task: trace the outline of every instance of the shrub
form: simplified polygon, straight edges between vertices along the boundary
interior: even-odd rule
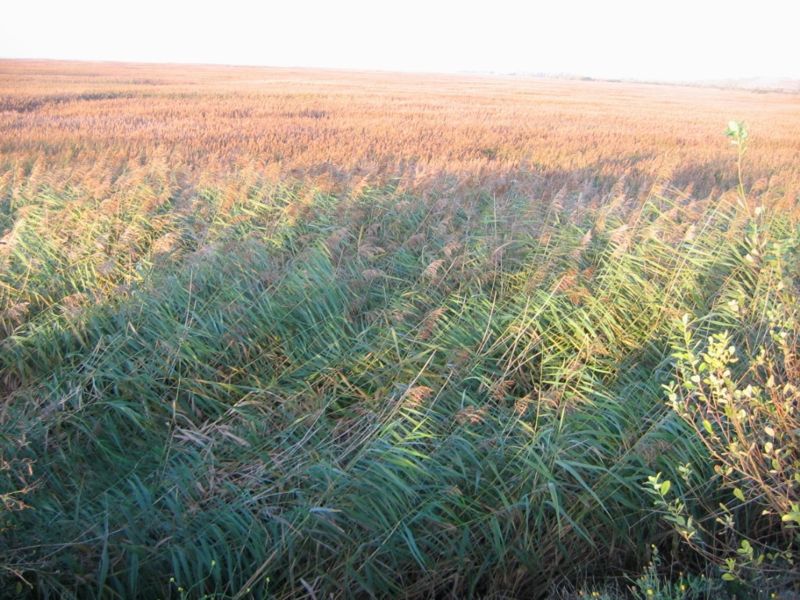
[[[748,581],[759,587],[784,586],[797,579],[797,562],[800,543],[800,365],[798,361],[798,323],[797,236],[781,226],[776,216],[771,224],[763,211],[758,209],[736,259],[739,263],[725,289],[721,290],[714,311],[694,321],[686,314],[678,327],[680,333],[674,345],[675,380],[666,387],[670,405],[706,447],[722,497],[698,495],[697,477],[690,465],[683,466],[683,483],[678,487],[656,475],[647,483],[665,517],[692,548],[721,568],[726,581]]]

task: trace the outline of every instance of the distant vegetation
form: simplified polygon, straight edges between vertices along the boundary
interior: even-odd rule
[[[575,598],[772,598],[796,591],[800,538],[800,364],[798,358],[800,287],[800,100],[797,96],[647,85],[223,68],[18,62],[0,62],[0,587],[3,597],[154,598],[534,597]]]

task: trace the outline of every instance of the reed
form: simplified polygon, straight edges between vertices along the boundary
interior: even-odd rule
[[[478,93],[460,78],[441,82],[396,76],[337,75],[327,89],[292,71],[277,91],[268,83],[278,72],[234,69],[234,84],[208,73],[152,66],[153,84],[127,83],[129,66],[101,67],[95,79],[82,64],[56,97],[51,76],[63,65],[29,64],[26,84],[3,99],[0,183],[0,387],[0,576],[10,595],[47,597],[328,597],[541,596],[594,580],[640,572],[658,546],[669,565],[714,575],[715,561],[680,540],[646,483],[658,473],[677,487],[690,463],[695,477],[680,490],[698,510],[729,499],[729,481],[714,472],[721,455],[668,400],[666,387],[682,372],[674,350],[689,321],[711,334],[723,322],[756,345],[758,307],[771,298],[788,308],[798,301],[797,164],[788,158],[798,138],[758,127],[771,111],[797,128],[784,110],[795,97],[684,89],[678,104],[697,108],[694,129],[671,129],[688,116],[655,119],[654,100],[664,89],[631,85],[637,107],[623,118],[604,84],[488,81]],[[719,98],[757,115],[742,183],[721,131],[711,139]],[[746,257],[752,227],[781,269],[758,274]],[[744,510],[738,525],[752,539],[776,534]],[[588,103],[595,128],[579,133],[587,122],[567,88]],[[678,148],[676,168],[663,171],[659,148]],[[737,322],[724,312],[734,298],[753,317]],[[23,80],[18,63],[2,63],[2,82]],[[532,147],[542,148],[538,165],[521,161]],[[278,147],[286,151],[275,169],[264,167]],[[467,149],[476,144],[497,149],[474,158]],[[787,528],[780,537],[796,550],[796,532]],[[380,91],[351,96],[367,80]],[[366,173],[354,168],[371,160],[382,166]],[[748,492],[772,481],[760,472]],[[253,93],[230,93],[251,83]],[[764,172],[768,183],[747,179]]]

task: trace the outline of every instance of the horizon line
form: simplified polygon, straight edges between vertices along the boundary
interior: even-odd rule
[[[259,63],[204,62],[174,60],[153,61],[149,60],[83,58],[19,57],[0,56],[0,61],[105,64],[163,66],[207,67],[321,71],[355,73],[372,73],[406,75],[427,75],[536,78],[561,80],[614,83],[626,83],[699,87],[706,87],[744,91],[762,91],[792,93],[800,93],[800,77],[751,75],[735,77],[708,77],[689,79],[659,78],[645,78],[625,76],[602,76],[577,73],[552,71],[490,70],[481,69],[439,70],[428,70],[393,68],[376,68],[339,66],[280,65]],[[788,84],[792,87],[769,86],[765,87],[737,85],[752,81],[758,82],[764,80]]]

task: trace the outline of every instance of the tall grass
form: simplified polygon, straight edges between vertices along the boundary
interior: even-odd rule
[[[767,594],[791,584],[797,552],[796,329],[798,250],[797,96],[675,88],[667,105],[662,86],[600,83],[327,73],[324,86],[308,71],[151,67],[116,65],[60,64],[0,61],[0,519],[0,596],[97,598],[394,597],[564,596],[592,581],[631,582],[641,594],[679,595]],[[727,133],[738,144],[737,161],[716,125],[736,113],[753,123],[751,148],[739,123]],[[723,388],[748,411],[733,414]]]
[[[296,185],[261,182],[232,200],[213,186],[200,190],[192,202],[172,195],[154,204],[134,195],[111,206],[45,191],[10,206],[0,276],[2,408],[0,560],[6,590],[45,597],[279,597],[542,595],[561,582],[636,569],[647,561],[652,543],[671,550],[674,561],[693,561],[657,514],[643,482],[656,471],[678,481],[680,464],[692,463],[704,476],[698,494],[721,494],[704,445],[666,402],[663,387],[674,376],[671,348],[685,314],[710,320],[735,291],[743,305],[753,300],[741,244],[751,218],[734,192],[697,201],[672,188],[655,189],[644,202],[619,196],[592,208],[568,194],[547,205],[523,196],[421,197],[385,186],[337,196]],[[791,294],[797,293],[797,225],[792,214],[770,211],[760,217],[763,237],[781,242]]]

